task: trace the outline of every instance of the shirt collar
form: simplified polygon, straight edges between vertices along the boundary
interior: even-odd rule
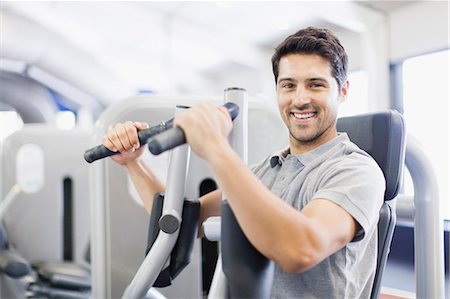
[[[277,153],[270,158],[270,164],[272,168],[273,168],[278,165],[280,165],[281,166],[289,153],[290,155],[290,149],[289,147],[287,148],[282,150]]]
[[[310,151],[302,154],[291,155],[295,157],[305,166],[311,162],[319,156],[326,152],[336,145],[346,141],[350,141],[346,133],[338,133],[337,137],[325,143]],[[278,165],[282,165],[290,153],[290,147],[282,150],[277,153],[270,158],[270,164],[272,168]]]

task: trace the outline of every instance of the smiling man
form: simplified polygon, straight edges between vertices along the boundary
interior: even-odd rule
[[[278,102],[280,111],[282,118],[290,133],[291,154],[298,154],[309,151],[317,146],[330,140],[337,136],[336,127],[336,121],[338,105],[345,100],[347,93],[348,83],[344,82],[341,89],[337,82],[331,74],[331,67],[328,61],[320,56],[308,54],[289,54],[281,58],[278,64],[278,77],[277,82]]]
[[[288,37],[277,47],[272,59],[280,114],[290,134],[288,148],[268,157],[250,169],[246,167],[229,145],[227,138],[233,124],[225,108],[208,103],[200,103],[175,119],[175,125],[182,128],[193,151],[207,161],[220,187],[227,195],[228,201],[244,233],[252,244],[265,256],[275,261],[276,265],[272,298],[370,298],[376,264],[377,239],[376,228],[379,211],[383,199],[385,184],[382,172],[372,158],[349,140],[346,134],[337,132],[336,121],[339,104],[346,99],[349,86],[347,79],[347,56],[344,49],[334,34],[326,29],[308,27]],[[106,147],[124,152],[113,158],[127,169],[146,206],[150,207],[153,194],[164,189],[149,167],[143,164],[139,158],[142,150],[135,151],[139,146],[136,131],[147,126],[142,124],[126,123],[116,125],[103,140]],[[209,216],[220,214],[220,190],[201,197],[201,222]]]

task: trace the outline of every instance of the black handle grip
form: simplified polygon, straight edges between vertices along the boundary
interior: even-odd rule
[[[175,127],[168,130],[151,138],[148,142],[148,147],[151,153],[155,155],[158,155],[163,152],[174,148],[175,147],[186,143],[185,135],[183,130],[179,127]],[[227,109],[233,121],[239,113],[239,106],[233,103],[229,102],[224,104]]]
[[[138,137],[140,146],[145,145],[150,138],[168,129],[172,128],[173,124],[173,118],[171,119],[146,129],[144,129],[138,132]],[[110,156],[120,153],[116,152],[110,150],[103,145],[99,145],[85,151],[84,155],[84,159],[89,163],[91,163],[97,160]]]

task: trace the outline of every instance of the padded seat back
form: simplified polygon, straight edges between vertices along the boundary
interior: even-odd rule
[[[396,221],[396,215],[394,209],[386,202],[394,198],[398,193],[402,177],[404,166],[406,140],[406,135],[403,117],[396,111],[391,110],[389,111],[365,114],[342,118],[338,119],[337,126],[338,131],[347,133],[351,141],[358,145],[362,149],[371,155],[380,167],[384,175],[386,182],[385,201],[380,210],[380,216],[378,224],[378,249],[377,266],[374,283],[372,290],[371,298],[378,298],[380,291],[382,274],[384,270],[389,252]]]

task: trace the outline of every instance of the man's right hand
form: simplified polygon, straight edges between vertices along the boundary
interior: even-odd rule
[[[115,152],[120,152],[120,154],[114,155],[110,157],[117,163],[124,166],[128,163],[137,159],[143,154],[145,147],[140,145],[139,141],[137,131],[145,129],[149,127],[148,123],[134,122],[129,121],[124,123],[119,123],[109,129],[107,134],[102,138],[103,145],[109,149]]]

